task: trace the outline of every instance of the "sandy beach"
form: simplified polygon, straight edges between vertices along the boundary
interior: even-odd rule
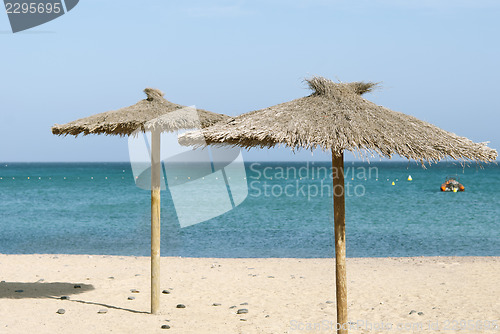
[[[170,293],[161,294],[161,315],[149,315],[149,258],[88,255],[0,255],[0,333],[192,333],[332,333],[336,317],[334,281],[334,261],[329,259],[227,259],[205,258],[162,258],[161,286]],[[500,292],[499,287],[500,257],[419,257],[415,258],[347,258],[350,333],[409,333],[428,332],[451,333],[500,333]],[[248,313],[237,314],[239,309],[247,309]],[[177,308],[177,304],[183,304],[186,308]],[[162,325],[169,325],[169,329],[161,329]],[[56,313],[64,308],[64,314]]]

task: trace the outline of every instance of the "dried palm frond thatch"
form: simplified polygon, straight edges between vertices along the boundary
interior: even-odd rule
[[[159,129],[163,132],[170,132],[182,129],[194,129],[209,126],[229,117],[227,116],[189,107],[186,107],[167,101],[160,90],[147,87],[144,91],[147,97],[134,105],[116,110],[102,113],[73,121],[63,125],[56,124],[52,128],[52,133],[56,135],[72,135],[76,136],[81,135],[96,134],[119,135],[121,136],[130,135],[137,130],[146,131]]]
[[[497,158],[497,152],[483,143],[476,143],[466,138],[441,129],[431,124],[408,115],[383,107],[364,99],[361,95],[376,88],[378,84],[367,82],[337,83],[322,77],[315,77],[305,80],[313,92],[308,96],[263,109],[244,114],[199,131],[194,131],[180,136],[180,143],[184,145],[202,146],[206,144],[234,145],[247,148],[256,147],[272,147],[283,144],[294,149],[306,148],[311,149],[319,148],[336,152],[350,151],[362,154],[367,150],[371,155],[375,153],[389,158],[395,154],[422,162],[426,161],[435,162],[448,157],[459,160],[466,160],[491,162]]]

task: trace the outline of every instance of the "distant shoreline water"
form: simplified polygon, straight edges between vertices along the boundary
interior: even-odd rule
[[[347,257],[473,256],[500,256],[500,167],[495,164],[471,165],[466,167],[450,162],[433,164],[424,169],[418,163],[379,161],[370,163],[346,161],[346,190],[350,187],[351,193],[346,195]],[[13,254],[47,253],[54,254],[99,254],[147,256],[149,252],[150,204],[149,191],[136,187],[129,162],[41,163],[26,163],[0,162],[0,253]],[[333,239],[331,180],[327,174],[332,171],[328,161],[303,162],[245,162],[249,195],[240,205],[222,215],[196,225],[180,228],[177,215],[169,191],[162,192],[162,256],[211,257],[270,257],[325,258],[334,256]],[[441,193],[438,187],[449,174],[457,174],[467,189],[464,193]],[[413,180],[407,181],[409,174]]]

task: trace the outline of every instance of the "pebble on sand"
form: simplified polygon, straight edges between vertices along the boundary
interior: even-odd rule
[[[334,302],[329,300],[324,303],[328,304],[333,304]]]
[[[248,313],[248,309],[238,309],[237,314],[246,314]]]
[[[68,296],[61,296],[60,299],[63,300],[68,300],[71,298]]]
[[[178,308],[185,308],[187,307],[183,304],[179,304],[175,307]]]
[[[101,314],[105,314],[109,311],[106,309],[101,309],[96,313]]]
[[[131,296],[130,297],[129,295],[128,300],[135,300],[135,297]]]
[[[248,305],[248,302],[243,302],[245,303],[241,303],[240,305]]]
[[[221,306],[221,304],[219,303],[213,303],[212,306]]]
[[[20,293],[24,292],[24,290],[20,290],[22,289],[18,290],[15,290],[16,293]]]
[[[163,290],[162,293],[165,294],[170,294],[171,292],[167,290]]]
[[[58,309],[56,313],[60,314],[64,314],[65,313],[65,309]]]
[[[170,326],[166,324],[165,324],[160,327],[163,329],[170,329]]]
[[[76,289],[81,288],[81,285],[74,285],[75,290]]]
[[[234,305],[230,307],[228,308],[231,309],[238,307]]]
[[[411,310],[409,313],[409,315],[411,315],[417,313],[417,311],[415,310]]]
[[[133,293],[139,293],[140,291],[136,289],[131,289],[130,292]]]
[[[416,313],[420,316],[425,314],[423,312],[420,312]]]

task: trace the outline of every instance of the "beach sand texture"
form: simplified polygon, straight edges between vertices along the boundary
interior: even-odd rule
[[[36,255],[0,255],[0,333],[273,333],[332,333],[336,316],[334,270],[334,261],[330,259],[261,259],[177,258],[161,257],[161,288],[170,292],[161,295],[161,315],[148,315],[150,307],[149,258],[93,255]],[[500,333],[500,257],[418,257],[414,258],[347,258],[349,320],[351,324],[351,333]],[[247,309],[248,313],[237,314],[238,309]],[[64,314],[57,314],[58,309],[64,309]],[[68,296],[69,300],[61,300],[61,296]],[[177,304],[183,304],[186,308],[177,308]],[[169,325],[169,329],[162,329],[161,325]]]

